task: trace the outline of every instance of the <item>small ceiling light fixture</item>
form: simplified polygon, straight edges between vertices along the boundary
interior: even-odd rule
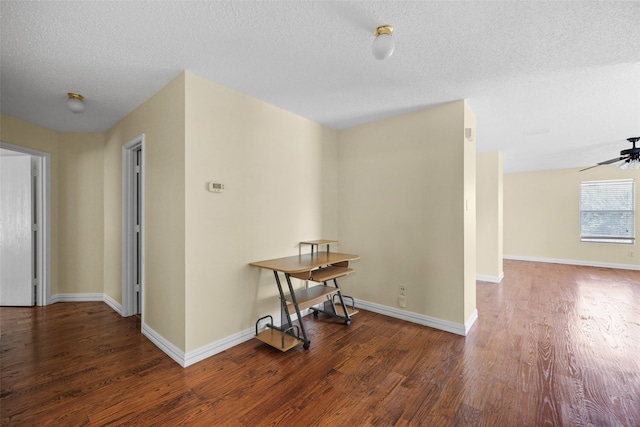
[[[631,169],[640,169],[640,156],[636,156],[638,157],[632,157],[628,159],[619,166],[619,168],[624,170]]]
[[[80,113],[84,112],[85,108],[83,101],[84,97],[82,95],[74,93],[68,93],[68,98],[66,102],[68,108],[74,113]]]
[[[395,47],[395,43],[392,37],[393,29],[392,25],[384,25],[379,27],[374,31],[375,39],[372,45],[372,53],[375,59],[379,60],[383,60],[389,57],[393,54]]]

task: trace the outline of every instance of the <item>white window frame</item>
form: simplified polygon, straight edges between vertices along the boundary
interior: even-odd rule
[[[580,188],[580,242],[599,243],[630,244],[635,244],[635,231],[636,214],[635,179],[625,179],[621,180],[584,181],[582,181]],[[590,210],[583,210],[583,206],[582,202],[584,189],[588,186],[593,186],[620,185],[623,184],[631,184],[631,210],[633,217],[633,231],[632,235],[627,237],[611,235],[610,236],[598,235],[585,235],[583,231],[583,223],[584,219],[583,212],[595,212]],[[620,211],[628,212],[630,209],[625,209]]]

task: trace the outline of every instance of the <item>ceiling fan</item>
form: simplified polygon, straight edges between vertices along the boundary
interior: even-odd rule
[[[603,165],[611,164],[620,161],[624,161],[619,167],[622,169],[640,169],[640,147],[636,148],[636,142],[640,141],[640,137],[626,138],[632,144],[632,148],[620,151],[620,156],[606,161],[600,162],[593,166],[580,170],[580,172]]]

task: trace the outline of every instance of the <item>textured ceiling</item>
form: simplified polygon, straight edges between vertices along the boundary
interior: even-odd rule
[[[467,99],[478,119],[478,151],[503,150],[506,172],[586,166],[614,157],[629,145],[624,138],[640,135],[640,2],[508,2],[282,1],[183,2],[179,1],[75,1],[63,2],[1,1],[0,103],[2,113],[59,131],[106,131],[184,69],[336,129],[340,129],[460,99]],[[374,28],[383,24],[393,24],[396,53],[386,61],[374,61],[370,51]],[[64,108],[67,91],[85,95],[86,113],[76,115]]]

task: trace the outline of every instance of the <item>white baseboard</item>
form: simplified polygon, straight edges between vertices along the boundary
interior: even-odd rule
[[[640,270],[640,265],[625,264],[607,263],[578,260],[572,260],[549,258],[523,256],[509,255],[504,255],[502,259],[515,260],[537,262],[550,263],[574,265],[583,266],[596,267],[631,270]]]
[[[155,331],[150,327],[143,323],[142,326],[142,334],[145,336],[154,344],[166,354],[181,366],[186,368],[185,361],[185,352],[180,349],[173,344]]]
[[[432,317],[396,308],[356,299],[356,307],[381,314],[387,316],[426,326],[463,336],[465,337],[477,319],[477,309],[472,315],[465,324],[460,324]]]
[[[254,338],[255,330],[253,327],[240,332],[189,352],[185,354],[184,359],[183,367],[189,366],[230,348]]]
[[[104,293],[65,293],[63,294],[57,294],[51,296],[51,303],[64,302],[89,302],[104,301]]]
[[[143,324],[142,333],[159,348],[175,361],[182,367],[187,367],[221,352],[249,340],[254,337],[255,331],[253,327],[227,337],[186,353],[178,348],[147,325]],[[356,305],[361,308],[381,314],[434,328],[459,335],[466,336],[477,320],[478,315],[476,309],[464,325],[426,316],[356,299]],[[303,317],[313,312],[308,309],[301,312]],[[293,314],[291,320],[295,320],[297,316]]]
[[[167,340],[161,335],[144,323],[142,326],[142,333],[155,345],[181,366],[185,368],[196,363],[228,349],[245,342],[253,338],[255,331],[253,327],[227,337],[186,353]]]
[[[177,347],[148,325],[143,322],[142,327],[142,334],[161,350],[182,367],[187,367],[230,348],[254,338],[255,331],[253,327],[239,332],[186,353]],[[430,327],[462,336],[466,336],[479,317],[476,309],[464,325],[407,311],[361,300],[356,300],[356,306],[363,309],[391,317]],[[52,302],[93,301],[100,301],[104,302],[121,315],[121,305],[106,294],[96,293],[94,294],[59,294],[51,296]],[[300,312],[303,317],[311,313],[310,308]],[[296,320],[297,316],[293,313],[292,320]]]
[[[503,280],[504,276],[504,272],[501,272],[499,276],[494,276],[477,274],[476,276],[476,280],[479,281],[495,283],[499,283]]]
[[[477,309],[474,309],[474,310],[470,317],[466,320],[465,325],[465,336],[469,333],[471,329],[475,324],[478,318],[478,313]]]
[[[65,293],[61,294],[50,295],[50,304],[61,302],[104,302],[120,315],[122,315],[122,308],[120,304],[108,295],[101,293]]]
[[[122,308],[121,304],[114,300],[113,298],[106,294],[104,294],[103,299],[104,302],[120,315],[122,316]]]
[[[185,353],[166,340],[159,334],[144,324],[142,333],[146,335],[145,330],[147,330],[149,339],[178,363],[183,367],[187,367],[230,348],[254,338],[256,328],[252,327],[206,345],[195,350]],[[311,313],[311,309],[305,309],[300,313],[303,317]],[[295,313],[291,315],[292,321],[298,320]]]

